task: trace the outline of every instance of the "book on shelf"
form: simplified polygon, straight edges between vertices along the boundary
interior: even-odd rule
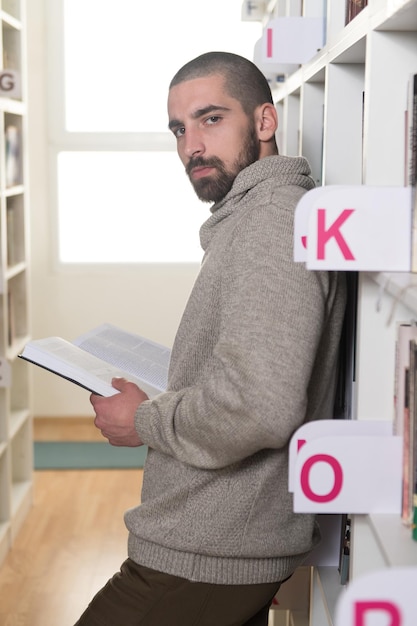
[[[409,410],[410,414],[409,427],[409,493],[410,491],[409,499],[408,512],[409,518],[405,521],[409,522],[410,527],[412,527],[415,515],[414,504],[417,493],[417,339],[410,340],[410,362],[409,385]]]
[[[8,318],[7,325],[8,347],[12,346],[16,337],[15,326],[15,316],[14,299],[14,295],[12,290],[8,290],[7,295],[7,314]]]
[[[411,271],[417,273],[417,195],[416,191],[417,181],[417,74],[413,74],[410,78],[408,85],[408,89],[407,106],[405,118],[405,157],[406,161],[405,166],[405,181],[406,185],[411,186],[412,192],[411,206],[412,222]]]
[[[356,360],[355,349],[356,345],[357,307],[358,277],[358,272],[348,272],[346,276],[347,288],[347,301],[340,345],[337,381],[333,413],[334,419],[351,419],[353,413],[355,386],[356,370]]]
[[[404,407],[408,402],[408,382],[406,379],[410,365],[410,341],[417,338],[417,324],[401,322],[397,324],[396,335],[395,358],[394,393],[394,434],[398,436],[403,436],[405,427],[404,420]]]
[[[397,328],[395,375],[394,428],[394,435],[402,437],[403,443],[402,466],[402,493],[401,516],[402,521],[407,527],[411,527],[413,522],[414,501],[417,484],[417,324],[399,324]]]
[[[152,398],[166,389],[170,354],[169,348],[117,327],[111,324],[103,324],[77,338],[71,342],[59,337],[49,337],[28,342],[19,356],[24,359],[74,383],[92,392],[107,397],[119,392],[110,384],[113,377],[123,377],[136,384]]]
[[[341,544],[339,560],[340,583],[345,586],[349,581],[350,557],[351,526],[351,519],[347,514],[343,514],[341,521]]]
[[[347,24],[363,10],[368,4],[368,0],[346,0],[346,16],[345,23]]]
[[[16,211],[14,206],[8,204],[6,210],[6,215],[7,247],[7,263],[9,267],[15,264],[17,260],[16,258],[15,237],[16,239],[15,226],[15,217]]]
[[[417,324],[400,323],[397,328],[395,364],[394,393],[394,434],[403,438],[402,485],[402,504],[401,517],[403,522],[408,525],[411,519],[414,481],[413,474],[413,463],[414,453],[413,449],[414,435],[413,431],[414,425],[414,408],[417,399],[416,390],[416,384],[417,358],[414,347],[417,343]]]
[[[9,188],[19,184],[21,171],[20,162],[21,155],[20,154],[20,135],[18,127],[14,125],[7,125],[5,131],[5,148],[6,152],[5,157],[5,165],[6,187]]]

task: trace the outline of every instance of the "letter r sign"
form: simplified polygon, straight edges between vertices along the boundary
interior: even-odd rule
[[[387,626],[402,626],[401,611],[400,607],[396,603],[387,601],[378,600],[376,601],[358,601],[354,603],[354,626],[367,626],[368,622],[368,616],[371,620],[371,616],[377,617],[378,613],[384,619]]]
[[[390,567],[382,570],[374,570],[351,580],[347,587],[345,592],[340,595],[337,603],[334,622],[335,626],[416,626],[416,606],[415,595],[417,587],[417,567],[400,568]]]

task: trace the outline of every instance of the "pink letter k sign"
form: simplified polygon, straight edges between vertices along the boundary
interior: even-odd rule
[[[325,260],[325,247],[327,243],[331,238],[335,239],[345,260],[356,260],[339,229],[355,210],[353,209],[345,209],[333,223],[326,229],[325,223],[326,209],[320,208],[322,209],[318,209],[317,220],[317,260]]]

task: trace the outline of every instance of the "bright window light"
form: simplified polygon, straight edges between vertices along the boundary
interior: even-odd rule
[[[261,23],[241,21],[242,0],[212,0],[208,3],[198,0],[159,0],[155,2],[134,0],[55,0],[62,2],[63,12],[62,32],[52,38],[56,46],[63,46],[63,54],[49,51],[58,64],[51,64],[56,72],[49,82],[52,95],[51,113],[52,145],[57,156],[58,254],[61,263],[97,263],[200,262],[202,257],[198,235],[199,227],[210,215],[208,207],[197,199],[175,151],[175,142],[167,129],[167,93],[170,80],[182,65],[199,54],[212,50],[226,50],[253,59],[254,47],[262,32]],[[59,28],[62,22],[50,20],[50,28]],[[64,110],[57,111],[54,103],[62,101]]]
[[[64,0],[64,12],[66,123],[67,130],[82,132],[153,132],[167,131],[166,99],[169,82],[175,73],[183,64],[201,53],[213,50],[223,50],[238,53],[252,60],[255,42],[261,37],[261,23],[241,21],[242,0],[212,0],[208,3],[201,0],[160,0],[156,2],[132,0]]]
[[[202,252],[199,241],[199,226],[210,216],[209,205],[200,202],[194,192],[176,152],[61,152],[58,157],[59,251],[60,261],[66,263],[130,263],[153,262],[201,262]]]

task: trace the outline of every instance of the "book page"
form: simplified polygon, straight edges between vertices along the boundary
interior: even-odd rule
[[[86,333],[74,340],[74,344],[99,358],[108,362],[125,372],[130,374],[158,391],[164,391],[167,386],[168,371],[170,356],[170,349],[135,334],[120,329],[110,324],[104,324]],[[148,389],[142,385],[143,389],[148,393]]]
[[[126,377],[126,373],[119,369],[70,343],[58,337],[52,337],[28,342],[20,356],[25,359],[59,375],[89,390],[104,396],[109,396],[118,393],[111,385],[112,378],[119,376]],[[132,381],[140,383],[131,376]]]

